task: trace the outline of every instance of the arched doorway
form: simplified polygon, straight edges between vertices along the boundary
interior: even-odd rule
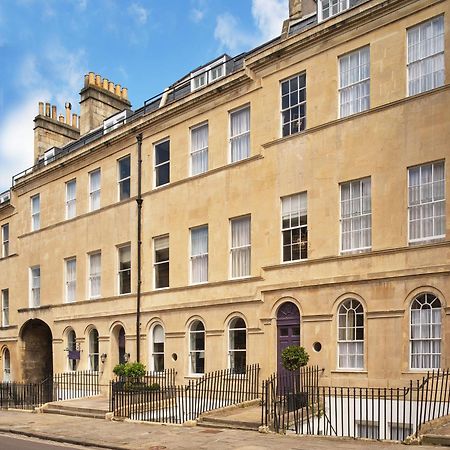
[[[286,370],[282,367],[281,358],[281,353],[287,346],[294,345],[300,345],[300,314],[299,310],[295,304],[291,302],[284,302],[279,308],[277,312],[277,369],[280,374]]]
[[[48,325],[40,319],[31,319],[24,324],[20,334],[23,346],[22,357],[23,379],[25,383],[39,383],[53,376],[53,362],[52,339],[52,334]]]
[[[110,362],[113,368],[117,364],[122,364],[128,361],[128,354],[126,351],[126,333],[123,325],[119,323],[115,325],[112,329],[111,333],[110,348],[111,361]]]

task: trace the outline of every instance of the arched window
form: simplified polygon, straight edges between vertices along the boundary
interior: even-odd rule
[[[89,333],[89,356],[88,354],[89,362],[89,370],[94,371],[99,371],[99,342],[98,338],[99,338],[98,332],[94,327]]]
[[[79,359],[79,355],[77,355],[76,340],[76,334],[74,330],[70,330],[67,334],[67,340],[68,362],[68,367],[70,371],[75,371],[77,368],[78,361]]]
[[[232,319],[229,325],[229,366],[233,373],[238,374],[245,373],[246,363],[246,339],[247,333],[245,321],[241,318],[237,317],[237,318]]]
[[[158,324],[153,327],[152,334],[151,363],[150,365],[153,371],[158,372],[164,372],[164,343],[165,339],[164,330],[161,325]]]
[[[6,348],[3,353],[3,382],[10,382],[11,380],[11,373],[10,358],[10,354],[9,349]]]
[[[364,309],[360,302],[354,299],[346,299],[340,306],[338,312],[338,367],[342,369],[364,369]]]
[[[428,293],[424,293],[417,296],[411,303],[410,318],[410,365],[412,369],[431,369],[440,367],[441,347],[441,302],[435,295]]]
[[[190,365],[190,374],[204,374],[205,368],[205,328],[202,322],[197,320],[191,324],[189,332],[189,343]]]

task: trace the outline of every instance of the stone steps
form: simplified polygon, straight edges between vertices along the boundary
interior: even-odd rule
[[[84,417],[96,419],[105,419],[109,411],[102,409],[98,409],[86,407],[81,406],[65,405],[61,402],[54,403],[50,403],[46,405],[42,408],[42,413],[53,414],[57,414],[69,416]]]
[[[211,428],[224,428],[245,430],[254,431],[258,431],[259,426],[261,425],[260,422],[242,421],[230,418],[222,417],[224,418],[207,416],[201,418],[198,422],[198,426],[206,427]]]
[[[433,434],[429,433],[431,434],[426,434],[422,436],[422,440],[421,441],[422,445],[432,445],[439,446],[450,447],[450,436],[448,435],[443,435]]]

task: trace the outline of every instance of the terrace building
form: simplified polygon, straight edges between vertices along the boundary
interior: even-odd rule
[[[132,109],[126,89],[93,73],[86,75],[80,95],[80,115],[73,114],[70,103],[59,117],[55,106],[41,103],[35,121],[34,166],[13,177],[11,189],[0,196],[1,255],[0,264],[1,316],[0,341],[2,380],[41,381],[55,372],[97,370],[106,381],[119,361],[140,359],[154,372],[174,367],[179,383],[217,369],[230,368],[238,374],[246,364],[259,363],[264,377],[280,368],[280,352],[287,344],[302,344],[310,355],[310,362],[325,368],[321,383],[342,386],[401,385],[431,368],[450,366],[450,223],[446,197],[450,191],[448,164],[450,153],[450,24],[449,0],[290,0],[289,16],[279,37],[251,51],[237,56],[224,55],[194,70],[137,109]]]

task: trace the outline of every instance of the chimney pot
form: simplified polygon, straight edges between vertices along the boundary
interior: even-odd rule
[[[128,90],[125,86],[123,89],[122,87],[122,98],[126,100],[128,99]]]
[[[94,85],[95,83],[95,73],[93,72],[89,72],[88,75],[88,84]]]
[[[48,117],[50,117],[50,103],[45,103],[45,115]]]
[[[44,115],[44,103],[42,102],[40,102],[38,103],[39,107],[39,115]]]
[[[116,84],[115,89],[115,94],[119,96],[121,96],[121,88],[120,84]]]
[[[103,86],[102,84],[103,89],[108,90],[109,80],[105,78],[103,80]]]
[[[108,87],[110,92],[113,93],[115,92],[115,87],[114,83],[110,81]]]
[[[101,77],[98,73],[96,76],[95,74],[95,85],[97,86],[101,86]]]
[[[74,113],[72,115],[72,127],[77,128],[78,128],[77,123],[77,115],[78,114]]]
[[[65,123],[68,125],[70,125],[70,120],[71,108],[72,106],[70,102],[66,102],[65,105],[65,113],[66,111]]]
[[[64,118],[63,114],[60,114],[59,117],[59,122],[64,123]]]
[[[51,110],[51,115],[52,119],[57,120],[57,109],[55,105],[52,105]]]

